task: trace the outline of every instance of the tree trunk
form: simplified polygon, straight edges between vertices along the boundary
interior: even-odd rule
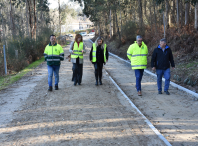
[[[164,1],[166,2],[166,7],[165,20],[165,26],[167,29],[170,24],[169,25],[168,20],[169,16],[168,18],[169,10],[169,4],[168,0]]]
[[[178,0],[176,1],[177,9],[177,27],[179,27],[179,15],[180,17],[179,4],[180,0]]]
[[[173,6],[171,14],[171,20],[174,25],[176,23],[176,19],[175,15],[176,9],[175,0],[172,1],[172,8]]]
[[[138,0],[139,10],[139,18],[140,32],[142,36],[143,34],[143,21],[142,8],[142,0]]]
[[[12,1],[13,0],[10,0],[10,25],[12,33],[12,37],[16,36],[15,35],[15,27],[13,15]]]
[[[26,0],[26,34],[29,38],[30,37],[29,26],[29,18],[28,13],[29,15],[28,11],[29,7],[28,4],[28,0]]]
[[[113,37],[116,33],[116,27],[115,18],[116,20],[115,16],[115,12],[113,12]]]
[[[180,21],[181,27],[182,27],[184,23],[184,19],[183,10],[184,9],[183,6],[183,2],[184,1],[180,0]]]
[[[149,3],[150,3],[149,8],[150,16],[150,20],[151,32],[152,30],[152,8],[151,10],[152,6],[152,1],[150,0]]]
[[[30,32],[31,35],[31,38],[33,38],[33,21],[32,12],[31,5],[31,1],[27,0],[28,4],[29,14],[29,22],[30,30],[31,34]]]
[[[155,33],[157,33],[157,24],[156,11],[156,3],[154,2],[153,1],[154,5],[153,3],[154,15],[155,27]]]
[[[122,31],[122,18],[121,9],[120,11],[120,42],[121,44]],[[119,1],[119,6],[120,4],[120,0]]]
[[[190,5],[189,0],[185,0],[185,25],[187,25],[189,21],[189,11]]]
[[[118,49],[120,47],[121,43],[121,35],[119,29],[119,27],[117,17],[117,13],[115,9],[116,20],[117,32],[117,33],[119,37],[119,42]]]
[[[110,22],[110,38],[112,38],[112,26],[111,13],[111,8],[110,10],[109,20]]]
[[[61,36],[61,21],[60,14],[61,16],[60,4],[60,0],[58,0],[59,10],[59,24],[60,34]]]
[[[37,26],[37,22],[36,9],[36,0],[33,0],[34,4],[34,31],[33,29],[34,33],[34,38],[36,41],[36,34]]]
[[[196,2],[195,9],[195,29],[198,30],[198,2]]]

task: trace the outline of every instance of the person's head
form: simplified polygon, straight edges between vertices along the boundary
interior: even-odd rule
[[[142,36],[138,35],[136,36],[136,40],[139,46],[142,45],[142,40],[143,40]]]
[[[75,41],[79,43],[79,42],[83,42],[83,39],[81,34],[77,34],[75,38]]]
[[[103,38],[101,37],[100,36],[97,40],[98,45],[102,45],[103,43]]]
[[[166,46],[167,41],[166,40],[165,38],[164,38],[160,40],[160,46],[161,48],[165,48]]]
[[[56,40],[56,36],[53,34],[51,35],[50,36],[50,40],[51,44],[55,44]]]

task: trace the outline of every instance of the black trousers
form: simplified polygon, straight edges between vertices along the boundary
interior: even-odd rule
[[[103,63],[94,63],[95,73],[95,77],[97,81],[99,76],[99,79],[103,78],[102,77],[102,75]]]
[[[82,81],[83,68],[83,64],[79,64],[79,62],[75,63],[73,63],[73,66],[72,71],[73,69],[73,74],[72,81],[74,81],[76,83],[81,83]]]

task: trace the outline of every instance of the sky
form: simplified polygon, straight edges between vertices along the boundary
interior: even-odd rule
[[[49,4],[50,2],[49,8],[52,9],[59,7],[58,6],[58,0],[48,0]],[[69,0],[60,0],[60,3],[64,3],[63,2],[67,3]]]

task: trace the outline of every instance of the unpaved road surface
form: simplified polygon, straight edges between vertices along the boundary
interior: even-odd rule
[[[144,74],[142,82],[142,92],[143,96],[138,98],[135,86],[135,73],[131,69],[131,65],[114,57],[110,56],[109,61],[105,67],[106,70],[131,100],[139,109],[152,123],[163,135],[172,145],[177,146],[198,146],[198,101],[191,96],[170,86],[170,90],[171,95],[169,96],[164,94],[158,95],[156,79],[149,75],[145,73]],[[91,43],[87,40],[86,45],[91,48]]]
[[[89,145],[96,146],[116,145],[133,146],[165,146],[164,142],[160,140],[158,136],[152,131],[141,116],[136,110],[132,108],[128,102],[113,84],[107,74],[103,73],[103,86],[95,86],[94,72],[93,65],[88,61],[88,52],[85,56],[85,60],[83,74],[82,85],[74,86],[71,81],[72,73],[72,64],[66,60],[62,63],[60,73],[60,82],[59,84],[60,90],[51,92],[47,92],[48,87],[47,80],[47,65],[44,63],[35,69],[35,71],[28,74],[22,79],[5,90],[0,91],[0,145],[3,146],[65,146],[69,145],[74,146],[85,146]],[[113,62],[113,58],[111,58],[107,68],[111,70],[121,67],[118,73],[121,73],[124,66],[119,66],[120,63]],[[130,87],[130,93],[134,93],[134,96],[137,101],[136,103],[140,102],[135,95],[135,91]],[[159,119],[159,121],[163,121],[165,126],[171,121],[167,120]],[[68,54],[69,47],[65,47],[65,56],[69,55]],[[128,77],[133,73],[128,69],[130,73],[125,75]],[[130,78],[129,82],[132,82],[133,78]],[[132,84],[128,82],[125,86]],[[147,110],[149,107],[145,107]],[[117,74],[121,77],[122,75]]]

